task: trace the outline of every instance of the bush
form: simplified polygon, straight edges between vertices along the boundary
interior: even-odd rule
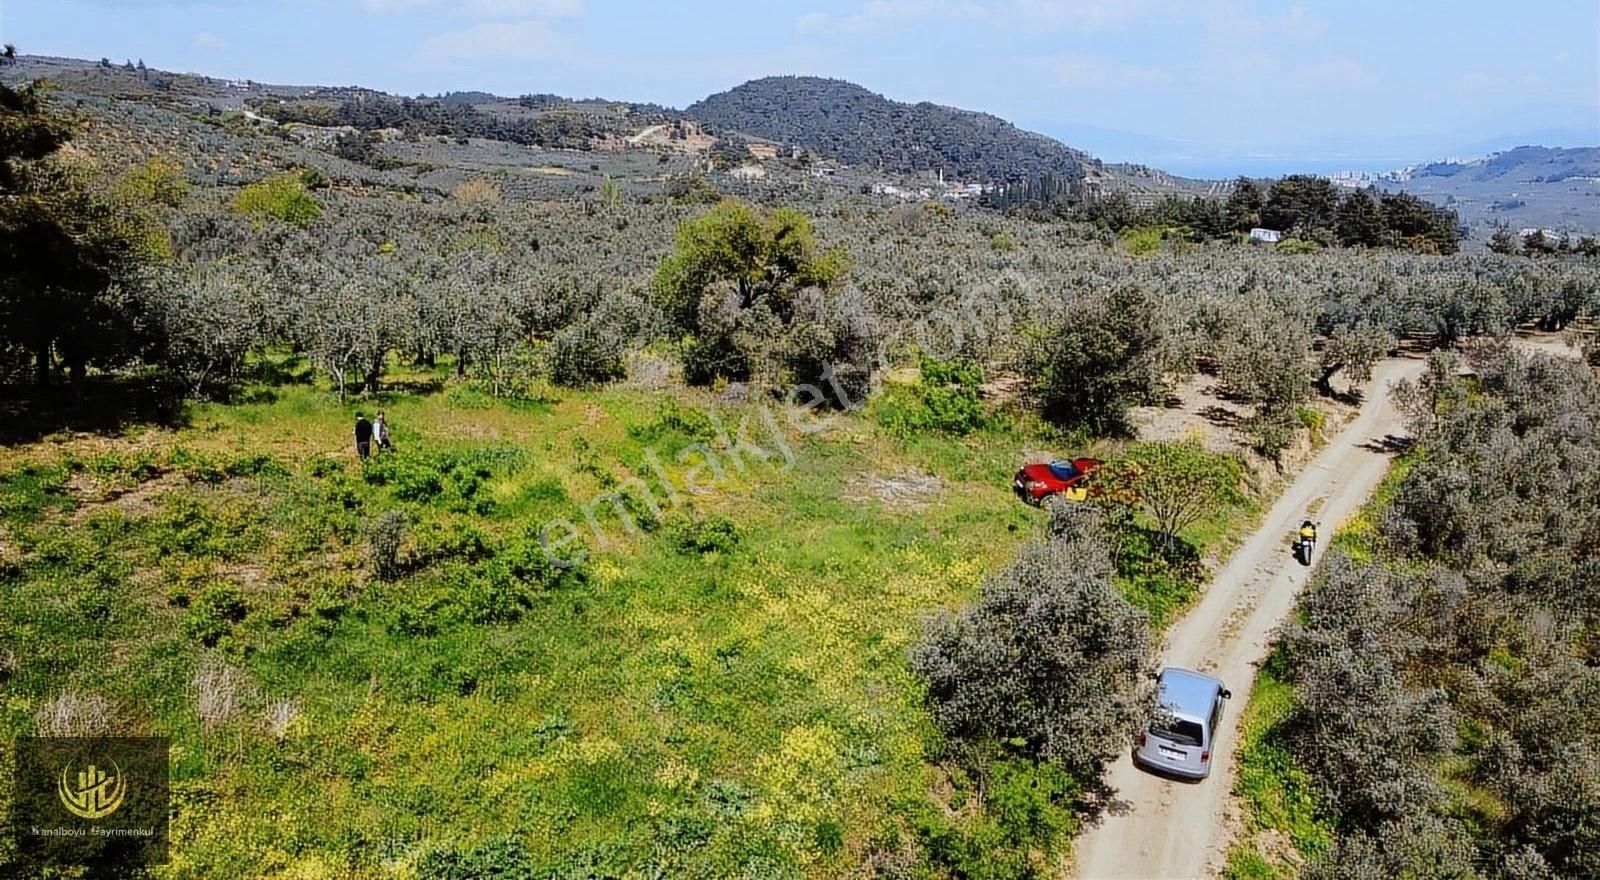
[[[1032,330],[1021,358],[1030,396],[1046,421],[1066,427],[1084,427],[1099,433],[1126,432],[1128,407],[1139,400],[1152,398],[1164,385],[1163,336],[1153,300],[1138,288],[1121,288],[1099,304],[1086,304],[1074,309],[1059,322]]]
[[[380,515],[369,527],[368,534],[370,556],[375,574],[381,580],[391,580],[399,575],[403,569],[400,558],[400,550],[410,526],[410,519],[403,511],[391,510]]]
[[[248,615],[248,608],[236,587],[222,582],[216,582],[205,587],[192,602],[182,621],[182,628],[185,634],[208,647],[214,646]]]
[[[967,361],[940,361],[924,358],[918,382],[913,387],[888,391],[874,402],[874,413],[878,421],[896,435],[907,437],[933,431],[958,435],[965,435],[983,428],[989,423],[978,392],[982,379],[981,367]]]
[[[270,218],[296,225],[306,225],[321,216],[322,206],[307,191],[301,180],[292,176],[276,176],[244,187],[235,197],[232,205],[235,212],[259,218]]]
[[[1143,614],[1132,608],[1114,587],[1103,535],[1093,512],[1058,505],[1052,513],[1052,535],[1046,542],[1028,545],[1008,569],[985,582],[978,604],[962,612],[933,618],[913,653],[912,668],[926,683],[933,717],[949,735],[959,740],[1011,742],[1028,755],[1055,761],[1080,778],[1098,777],[1102,764],[1128,743],[1136,727],[1148,716],[1140,691],[1152,638]]]
[[[643,443],[653,444],[674,432],[692,440],[709,441],[715,437],[716,431],[713,420],[706,412],[683,405],[672,397],[662,399],[655,416],[650,422],[642,425],[630,425],[626,430],[628,436]]]
[[[684,554],[727,553],[737,547],[741,539],[740,529],[729,519],[722,516],[712,516],[701,519],[684,519],[672,525],[669,531],[669,538],[677,551]]]
[[[623,378],[626,374],[625,355],[630,340],[609,327],[596,321],[583,320],[556,333],[546,351],[552,380],[558,384],[570,387],[586,387],[604,384]]]
[[[467,848],[434,849],[417,862],[416,870],[417,880],[516,880],[538,876],[536,863],[525,845],[516,836],[507,835],[490,838]]]
[[[854,409],[864,404],[869,394],[874,355],[882,332],[878,317],[858,292],[831,294],[813,287],[796,294],[791,325],[780,351],[787,382],[791,387],[808,384],[819,390],[827,404],[843,409]]]

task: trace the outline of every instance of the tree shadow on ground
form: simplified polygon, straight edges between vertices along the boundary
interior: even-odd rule
[[[1329,389],[1325,392],[1325,396],[1340,404],[1359,408],[1365,400],[1365,395],[1360,388],[1351,388],[1343,391]]]
[[[75,432],[114,435],[138,424],[177,429],[187,424],[185,396],[180,386],[161,382],[113,379],[92,380],[81,386],[0,386],[0,445],[13,445],[37,441],[54,433]]]
[[[443,391],[446,382],[440,378],[426,378],[424,379],[414,379],[390,381],[384,381],[379,392],[374,396],[381,397],[386,394],[404,394],[427,395],[433,394]]]
[[[1416,441],[1412,438],[1393,434],[1388,434],[1381,438],[1372,439],[1360,444],[1360,448],[1384,454],[1403,454],[1414,447]]]
[[[1227,428],[1237,428],[1244,424],[1245,418],[1237,412],[1218,405],[1211,405],[1200,410],[1199,414],[1208,421],[1220,427]]]
[[[1130,814],[1134,805],[1129,801],[1119,798],[1118,790],[1106,783],[1103,776],[1086,782],[1079,798],[1076,810],[1077,815],[1084,825],[1097,825],[1107,816],[1117,816]]]

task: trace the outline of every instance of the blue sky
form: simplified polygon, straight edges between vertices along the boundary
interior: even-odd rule
[[[0,0],[0,37],[27,53],[144,59],[150,66],[283,83],[364,85],[407,94],[474,88],[510,95],[537,92],[650,101],[678,107],[760,75],[792,73],[843,77],[899,100],[928,100],[994,113],[1112,160],[1142,161],[1179,172],[1209,175],[1387,167],[1532,142],[1566,145],[1600,144],[1600,2],[1577,0],[1524,4],[1475,0],[1312,0],[1279,3],[1232,0],[867,0],[668,3],[574,0]]]

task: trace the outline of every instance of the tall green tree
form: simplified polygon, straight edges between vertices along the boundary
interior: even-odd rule
[[[1460,239],[1459,220],[1455,212],[1441,209],[1422,199],[1408,193],[1385,193],[1380,200],[1389,237],[1394,244],[1426,253],[1451,254],[1458,252]]]
[[[75,380],[82,381],[89,365],[115,366],[150,346],[155,327],[135,293],[136,270],[161,249],[162,240],[136,212],[125,211],[95,185],[95,177],[86,170],[56,160],[53,154],[72,136],[69,123],[48,110],[39,85],[16,89],[0,86],[0,331],[5,341],[32,354],[38,383],[48,385],[58,355]]]
[[[1265,198],[1259,186],[1251,179],[1242,176],[1237,179],[1234,187],[1225,204],[1224,213],[1229,227],[1235,231],[1244,232],[1261,225],[1261,213],[1265,203]]]
[[[1509,228],[1502,226],[1495,230],[1488,243],[1488,247],[1491,252],[1504,255],[1514,255],[1518,253],[1520,245],[1515,235]]]
[[[1339,200],[1334,184],[1325,178],[1312,175],[1290,175],[1274,183],[1269,190],[1262,211],[1262,222],[1266,227],[1293,232],[1297,237],[1324,242],[1330,240]]]
[[[1088,428],[1099,433],[1119,433],[1127,430],[1127,412],[1133,403],[1153,396],[1160,390],[1169,371],[1167,340],[1153,300],[1142,288],[1129,286],[1114,291],[1102,302],[1075,311],[1055,324],[1034,329],[1023,356],[1029,394],[1045,419],[1057,425]]]
[[[1377,201],[1367,190],[1356,190],[1345,197],[1338,207],[1336,218],[1336,232],[1341,246],[1377,247],[1383,243],[1385,228],[1384,216]]]
[[[840,275],[846,264],[842,250],[819,252],[810,218],[798,210],[783,208],[765,212],[747,204],[728,198],[697,218],[686,221],[679,227],[676,250],[659,266],[654,285],[658,300],[668,314],[681,328],[692,331],[697,328],[700,300],[714,285],[724,281],[737,290],[740,308],[749,308],[764,300],[775,313],[786,314],[793,292],[807,286],[828,286]]]

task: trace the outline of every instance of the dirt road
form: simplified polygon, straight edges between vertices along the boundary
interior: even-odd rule
[[[1130,749],[1108,770],[1107,781],[1116,791],[1117,803],[1099,824],[1087,830],[1076,844],[1078,876],[1090,880],[1106,878],[1193,878],[1213,876],[1221,869],[1232,834],[1226,811],[1233,782],[1238,717],[1250,696],[1256,663],[1263,659],[1275,628],[1287,617],[1311,570],[1295,563],[1289,545],[1302,518],[1319,519],[1324,539],[1363,504],[1387,471],[1386,438],[1404,429],[1390,398],[1389,387],[1401,378],[1421,375],[1424,361],[1399,359],[1380,362],[1366,391],[1361,413],[1288,486],[1254,533],[1216,576],[1197,606],[1167,634],[1162,663],[1200,670],[1221,678],[1234,693],[1222,724],[1211,778],[1195,785],[1154,776],[1133,766]]]

